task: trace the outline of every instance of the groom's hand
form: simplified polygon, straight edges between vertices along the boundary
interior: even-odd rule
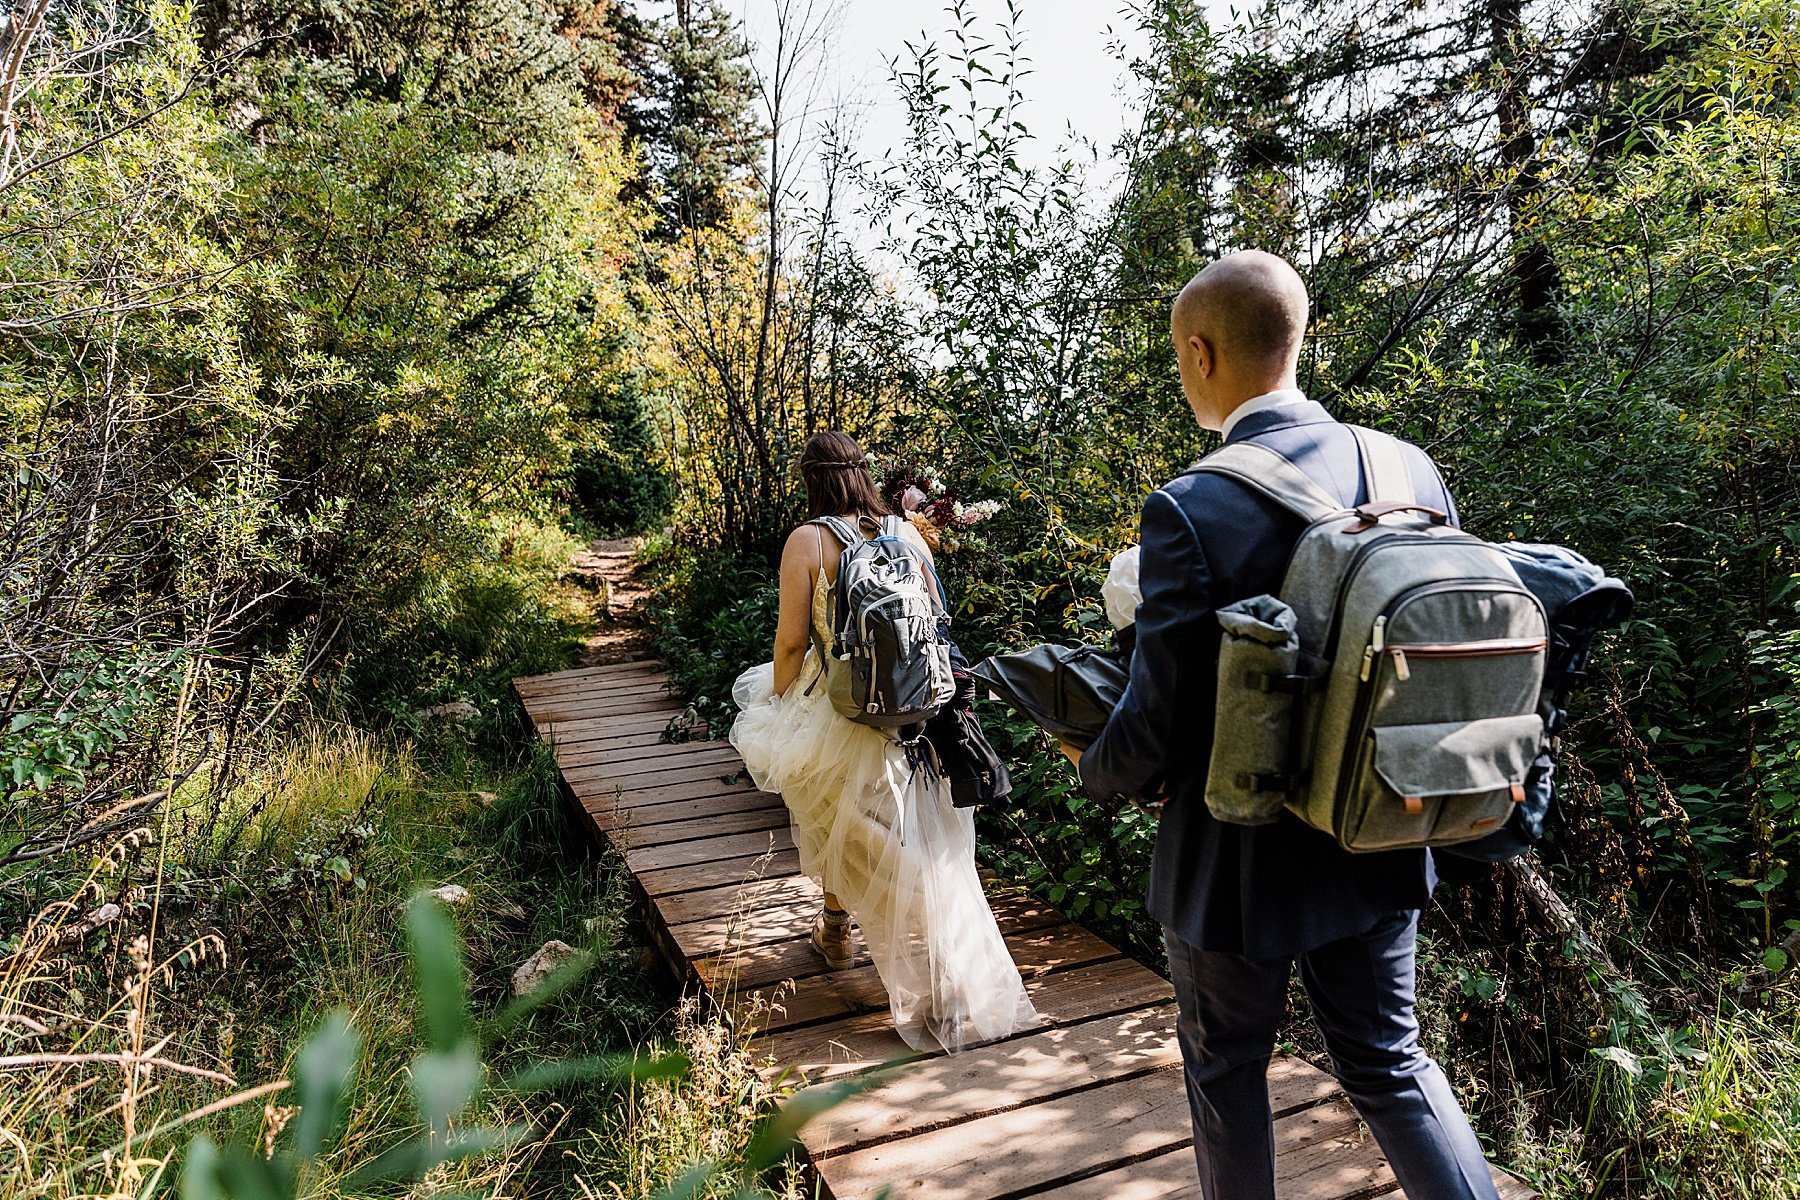
[[[1079,772],[1082,750],[1076,748],[1065,742],[1059,742],[1059,747],[1062,753]]]

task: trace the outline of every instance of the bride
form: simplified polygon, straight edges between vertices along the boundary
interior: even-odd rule
[[[833,708],[822,675],[821,647],[829,653],[833,588],[844,544],[818,519],[837,516],[852,530],[872,528],[887,513],[858,443],[841,432],[824,432],[809,438],[800,461],[810,518],[788,537],[780,566],[780,605],[773,659],[740,675],[733,694],[741,710],[730,735],[759,787],[783,795],[803,870],[824,888],[824,904],[812,927],[811,944],[833,971],[852,965],[850,920],[855,918],[888,994],[895,1027],[913,1049],[955,1051],[1038,1022],[986,899],[975,867],[973,813],[953,807],[944,781],[909,764],[905,750],[881,730],[848,721]],[[902,534],[928,564],[931,550],[911,524],[902,523]]]

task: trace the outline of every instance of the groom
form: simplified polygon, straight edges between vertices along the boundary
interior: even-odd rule
[[[1427,850],[1351,855],[1289,814],[1270,826],[1238,826],[1215,821],[1203,801],[1213,726],[1220,633],[1214,609],[1261,593],[1277,594],[1302,520],[1235,480],[1199,473],[1180,476],[1149,496],[1141,515],[1141,603],[1130,684],[1103,734],[1084,755],[1068,751],[1090,796],[1119,805],[1129,796],[1166,795],[1149,879],[1148,910],[1162,923],[1179,1007],[1178,1026],[1202,1189],[1207,1200],[1274,1200],[1273,1123],[1265,1078],[1295,962],[1339,1081],[1372,1130],[1408,1195],[1416,1200],[1494,1200],[1496,1193],[1482,1151],[1442,1072],[1422,1049],[1414,1010],[1416,929],[1437,877]],[[1358,450],[1350,432],[1296,387],[1296,366],[1309,311],[1305,287],[1291,265],[1252,250],[1216,260],[1186,285],[1173,307],[1172,330],[1184,393],[1201,427],[1275,448],[1348,507],[1367,499]],[[1419,501],[1455,513],[1436,467],[1421,450],[1405,447]]]

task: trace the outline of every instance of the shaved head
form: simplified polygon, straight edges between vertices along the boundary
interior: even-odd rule
[[[1220,258],[1195,275],[1176,298],[1172,315],[1172,332],[1178,346],[1192,336],[1202,337],[1219,357],[1249,367],[1275,366],[1293,360],[1307,326],[1308,298],[1304,283],[1295,269],[1280,257],[1251,249]]]

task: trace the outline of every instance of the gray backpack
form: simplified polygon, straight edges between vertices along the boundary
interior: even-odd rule
[[[1478,839],[1501,827],[1525,796],[1527,776],[1547,737],[1539,706],[1549,632],[1543,608],[1499,548],[1449,526],[1445,514],[1416,503],[1400,443],[1385,435],[1355,427],[1371,498],[1347,510],[1277,451],[1255,442],[1230,443],[1193,469],[1233,478],[1308,521],[1290,561],[1279,597],[1261,596],[1222,608],[1218,708],[1205,801],[1217,819],[1246,825],[1274,822],[1284,807],[1354,852],[1451,845]]]
[[[884,517],[871,538],[837,517],[816,520],[844,543],[829,619],[834,645],[825,662],[828,694],[836,711],[849,720],[916,738],[920,730],[905,730],[910,726],[920,726],[952,699],[955,689],[948,643],[940,638],[940,625],[949,620],[936,577],[928,563],[902,535],[899,517]]]

